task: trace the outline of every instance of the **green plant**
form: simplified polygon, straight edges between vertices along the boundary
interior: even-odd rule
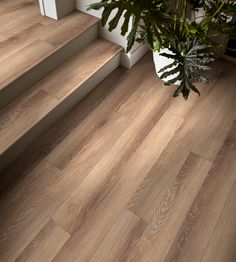
[[[148,1],[140,0],[103,0],[90,6],[90,8],[97,10],[103,8],[101,22],[102,26],[108,23],[108,27],[110,31],[114,30],[123,16],[123,20],[121,31],[122,36],[127,35],[127,47],[126,51],[129,52],[136,41],[140,43],[148,44],[149,48],[153,51],[159,51],[164,48],[170,49],[175,54],[171,55],[163,52],[161,55],[174,59],[175,68],[170,70],[174,63],[172,63],[161,70],[162,74],[161,79],[174,73],[179,73],[175,80],[179,80],[181,84],[178,86],[174,96],[178,96],[181,92],[186,100],[191,90],[201,95],[195,84],[197,82],[201,82],[208,83],[208,79],[200,75],[200,71],[209,69],[206,65],[213,60],[213,53],[217,45],[214,41],[214,37],[220,34],[235,35],[235,26],[228,21],[229,15],[236,13],[236,2],[227,0],[152,0]],[[200,8],[204,11],[200,22],[197,22],[198,17],[197,12]],[[176,82],[173,80],[166,83],[168,86]],[[115,15],[110,19],[111,13],[116,10]],[[132,29],[128,30],[131,23]]]

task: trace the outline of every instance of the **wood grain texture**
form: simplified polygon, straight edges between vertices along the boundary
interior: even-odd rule
[[[136,110],[130,112],[137,115],[143,110],[137,102],[138,101],[143,104],[146,103],[144,97],[152,96],[156,89],[155,85],[157,82],[156,78],[151,69],[150,63],[146,63],[147,59],[144,59],[142,65],[142,71],[137,78],[138,68],[133,68],[130,73],[123,73],[123,77],[119,74],[119,78],[116,78],[116,72],[114,72],[113,77],[107,82],[107,86],[113,87],[114,91],[96,107],[96,110],[92,111],[81,123],[78,127],[59,144],[56,149],[48,155],[47,159],[56,166],[62,169],[66,166],[68,162],[79,153],[78,149],[81,147],[81,143],[88,141],[92,133],[94,132],[106,123],[109,116],[113,114],[122,115],[128,119],[131,120],[130,116],[123,109],[132,108]],[[79,167],[81,162],[77,159],[73,161],[74,165],[71,163],[69,168],[71,169]],[[161,108],[166,100],[166,98],[159,104]],[[144,76],[148,76],[148,80],[144,82]],[[147,85],[147,90],[144,89]],[[101,116],[99,119],[97,115]],[[113,82],[109,81],[113,79]]]
[[[71,236],[60,227],[51,220],[42,228],[42,229],[39,233],[26,248],[20,255],[21,256],[17,257],[16,262],[32,262],[39,261],[50,262],[70,237]]]
[[[176,238],[172,245],[166,258],[166,261],[189,261],[189,259],[197,262],[201,260],[212,234],[216,228],[217,222],[227,200],[228,195],[236,178],[236,166],[234,160],[236,156],[236,121],[229,132],[209,174],[203,184],[185,220],[180,228]],[[234,227],[230,229],[234,231]]]
[[[17,52],[1,62],[0,79],[1,79],[0,84],[0,90],[4,88],[10,83],[12,82],[18,77],[26,72],[36,64],[37,64],[48,56],[49,52],[51,54],[54,50],[53,46],[47,43],[40,40],[36,40],[27,46],[26,46]],[[37,50],[37,52],[34,51]]]
[[[46,58],[50,56],[58,50],[93,26],[98,22],[97,18],[81,12],[75,11],[58,21],[41,16],[40,13],[38,1],[26,1],[28,0],[15,1],[9,0],[8,3],[4,1],[0,1],[0,18],[1,22],[0,29],[0,83],[0,90],[7,87],[12,82]]]
[[[92,258],[93,253],[108,232],[114,221],[126,205],[128,200],[141,182],[150,169],[152,165],[161,153],[177,129],[181,126],[182,120],[177,117],[166,112],[157,124],[145,136],[143,142],[133,144],[134,148],[130,151],[128,156],[126,156],[127,152],[122,151],[115,153],[117,145],[122,149],[127,144],[126,139],[124,141],[120,140],[118,144],[113,147],[111,152],[98,164],[80,185],[78,188],[59,210],[54,219],[61,225],[73,234],[72,237],[58,254],[54,261],[63,261],[68,258],[70,252],[69,261],[87,261]],[[168,132],[168,140],[163,140],[163,138]],[[82,205],[75,205],[76,198]],[[73,216],[66,216],[69,210]],[[119,161],[114,168],[114,160]],[[150,122],[145,124],[146,128],[150,126]],[[125,153],[123,160],[119,158]],[[73,255],[70,251],[74,249]],[[129,135],[128,138],[130,142],[131,138]],[[155,113],[155,110],[150,111]],[[77,252],[75,249],[77,245]],[[138,145],[138,149],[135,149]]]
[[[211,237],[206,250],[203,257],[202,262],[231,262],[235,261],[236,255],[236,206],[235,202],[236,196],[236,181],[231,190],[224,208],[223,209],[215,228],[215,229]]]
[[[61,66],[55,70],[48,76],[39,83],[40,87],[53,97],[60,101],[64,99],[71,94],[81,85],[100,69],[110,60],[117,55],[118,55],[121,50],[121,47],[105,40],[97,39],[84,48]],[[96,60],[93,59],[96,55]]]
[[[236,92],[234,84],[235,66],[219,60],[214,73],[215,77],[214,83],[202,93],[202,97],[192,95],[190,103],[172,98],[173,89],[165,87],[156,76],[150,53],[131,70],[117,69],[90,94],[51,128],[3,174],[6,175],[17,174],[17,179],[0,197],[0,262],[12,262],[17,259],[33,259],[44,249],[45,261],[65,262],[114,261],[122,262],[133,261],[183,262],[234,261],[235,217],[234,205],[236,176],[236,129],[235,100]],[[43,245],[57,234],[62,236],[53,247]],[[222,247],[222,255],[215,256],[215,252]]]
[[[90,261],[93,262],[108,262],[112,261],[121,262],[126,261],[129,255],[130,251],[136,244],[141,236],[147,225],[143,220],[137,217],[129,211],[125,209],[117,220],[114,224],[110,231],[95,253],[93,257]]]
[[[207,92],[205,96],[201,98],[196,106],[191,109],[186,117],[182,128],[177,133],[151,170],[133,197],[128,206],[133,212],[147,221],[152,217],[153,211],[157,208],[162,188],[168,186],[174,179],[188,156],[200,139],[204,139],[204,136],[208,131],[211,120],[214,116],[216,111],[221,110],[224,112],[224,119],[221,124],[226,126],[232,123],[236,116],[234,107],[235,105],[235,100],[231,100],[235,95],[235,89],[232,85],[228,85],[223,92],[220,83],[232,78],[230,71],[225,71],[224,77],[220,78],[217,84]],[[214,152],[219,148],[220,141],[216,140],[216,142],[212,143],[217,137],[217,131],[212,131],[212,137],[208,141],[212,146],[211,151]],[[226,101],[232,101],[230,115],[230,117],[225,109],[228,106]],[[224,137],[225,132],[223,132],[222,137]],[[155,187],[158,183],[159,187]]]
[[[43,116],[49,112],[58,104],[57,100],[51,97],[43,90],[35,89],[37,90],[31,90],[15,101],[7,108],[1,113],[0,118],[0,154],[2,154],[13,144],[29,130],[33,127],[35,123],[41,120]]]
[[[164,261],[169,248],[170,243],[177,233],[179,228],[184,220],[196,196],[212,165],[209,161],[203,160],[194,154],[190,154],[177,176],[176,179],[165,192],[158,202],[158,207],[153,216],[149,222],[148,226],[133,252],[130,252],[130,256],[128,260],[137,261],[156,261],[157,256],[160,261]]]
[[[107,41],[98,39],[91,44],[76,55],[47,76],[3,110],[0,115],[0,154],[4,153],[9,148],[19,139],[38,123],[63,101],[73,93],[73,91],[78,90],[83,84],[87,80],[101,68],[110,60],[120,52],[120,47]],[[94,66],[93,56],[89,59],[84,59],[90,57],[91,54],[95,55],[97,50],[101,50],[97,55],[97,61]]]
[[[35,237],[62,203],[65,199],[68,193],[65,189],[67,185],[71,186],[69,180],[65,183],[61,172],[46,162],[43,162],[35,168],[31,173],[32,178],[23,180],[21,184],[12,191],[12,195],[5,198],[1,201],[0,220],[0,230],[1,234],[0,245],[1,261],[14,261]]]

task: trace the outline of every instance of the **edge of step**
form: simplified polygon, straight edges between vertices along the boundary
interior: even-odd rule
[[[21,134],[17,137],[15,139],[11,139],[9,144],[2,147],[0,151],[0,171],[7,167],[10,163],[14,160],[25,150],[41,135],[54,123],[77,104],[78,102],[90,92],[103,80],[114,70],[120,65],[120,54],[122,50],[122,47],[110,42],[100,39],[95,40],[86,47],[81,50],[88,50],[93,44],[95,47],[99,40],[102,43],[106,43],[114,47],[114,51],[112,51],[112,54],[103,61],[101,60],[99,65],[93,69],[94,71],[90,74],[86,75],[84,79],[79,83],[66,95],[61,99],[56,97],[52,98],[56,100],[54,105],[50,108],[48,112],[39,116],[38,120],[32,123],[32,125]],[[73,60],[80,56],[80,51],[78,54],[72,57],[66,61],[60,66],[50,73],[34,86],[37,88],[39,84],[43,85],[50,77],[50,76],[58,72],[59,73],[62,68]],[[9,110],[10,113],[11,107],[16,107],[16,111],[21,109],[17,106],[17,99],[7,107],[6,110],[2,110],[2,116],[5,111]],[[34,93],[34,87],[28,91]],[[26,92],[25,94],[18,98],[20,100],[24,95],[27,96]],[[2,122],[1,126],[4,126],[4,121]],[[1,121],[1,115],[0,118]]]
[[[28,45],[21,50],[26,49],[31,45],[35,45],[43,43],[47,46],[48,50],[45,55],[42,56],[42,58],[23,69],[21,73],[17,74],[12,78],[2,82],[2,88],[0,85],[0,109],[4,108],[7,105],[23,93],[29,89],[39,81],[46,75],[52,71],[63,63],[79,51],[90,43],[97,38],[98,34],[98,19],[88,14],[83,13],[78,11],[73,11],[81,15],[87,17],[90,23],[86,24],[83,30],[74,35],[62,44],[57,44],[57,46],[54,46],[50,43],[45,42],[41,40],[38,40]]]

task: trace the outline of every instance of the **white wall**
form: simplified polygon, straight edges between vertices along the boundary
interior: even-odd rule
[[[128,68],[132,67],[148,50],[146,46],[135,43],[134,47],[132,49],[128,54],[124,52],[123,53],[121,57],[121,61],[122,65]],[[108,40],[118,44],[123,47],[126,48],[127,44],[127,35],[123,36],[120,34],[120,30],[122,23],[122,17],[121,19],[118,26],[114,31],[110,32],[109,33],[107,24],[103,29],[101,26],[100,31],[100,36]],[[90,14],[99,18],[101,17],[102,10],[97,11],[93,10],[87,10],[88,6],[92,3],[99,1],[97,0],[76,0],[76,9]],[[131,31],[132,27],[132,22],[130,22],[129,28],[129,32]],[[113,14],[117,13],[114,10]]]
[[[75,9],[75,0],[39,0],[39,3],[41,14],[57,20],[61,18]]]

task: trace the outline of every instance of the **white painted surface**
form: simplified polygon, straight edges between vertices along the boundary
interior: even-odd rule
[[[49,17],[57,20],[58,18],[58,12],[56,2],[59,0],[42,0],[43,2],[45,16],[48,16]]]
[[[45,13],[43,0],[39,0],[39,4],[40,10],[41,15],[45,16]]]
[[[125,49],[127,45],[127,35],[128,33],[124,36],[121,35],[121,27],[123,23],[122,17],[116,29],[111,32],[108,31],[108,26],[107,24],[104,28],[100,27],[99,33],[101,37],[117,44],[121,46]],[[121,64],[126,67],[129,68],[133,66],[148,50],[146,46],[135,43],[134,47],[132,49],[129,53],[123,52],[121,56]],[[96,17],[101,18],[102,10],[97,11],[93,10],[87,10],[90,4],[97,2],[97,0],[76,0],[76,9],[90,14]],[[129,25],[129,32],[131,31],[132,27],[132,20]],[[116,13],[115,9],[112,14],[110,20]]]
[[[156,72],[159,78],[163,73],[164,72],[159,73],[160,70],[164,67],[168,65],[169,65],[174,62],[174,60],[160,55],[160,53],[174,54],[173,52],[166,48],[162,49],[161,48],[160,52],[153,52],[153,58],[155,66]],[[175,78],[180,74],[178,73],[176,73],[172,75],[167,77],[168,78],[161,79],[165,82],[166,82]],[[174,85],[175,85],[179,86],[181,83],[181,81],[177,80],[179,81],[176,81]],[[178,66],[179,65],[176,65],[169,69],[168,70],[168,71],[172,70]]]
[[[40,10],[42,15],[58,20],[59,19],[66,15],[75,9],[75,0],[39,0]]]

